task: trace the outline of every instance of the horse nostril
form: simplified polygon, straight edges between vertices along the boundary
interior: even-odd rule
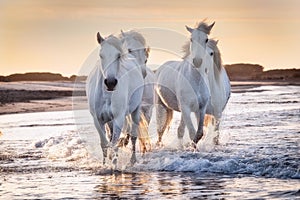
[[[106,85],[108,91],[113,91],[118,82],[118,80],[114,78],[108,78],[104,80],[104,84]]]
[[[145,65],[147,62],[147,58],[145,61]]]
[[[118,80],[116,79],[114,79],[114,86],[116,86],[118,82]]]
[[[106,79],[105,78],[104,83],[107,87],[108,85],[108,80]]]

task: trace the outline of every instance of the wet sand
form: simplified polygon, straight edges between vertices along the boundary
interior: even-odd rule
[[[78,109],[82,109],[87,108],[86,98],[84,88],[85,83],[80,83],[74,86],[74,83],[70,82],[12,82],[6,83],[2,82],[0,85],[0,114],[23,113],[30,112],[57,111],[70,110],[74,108]],[[300,85],[299,83],[283,82],[284,81],[272,82],[257,82],[254,81],[250,82],[231,82],[232,86],[232,93],[240,93],[249,92],[249,89],[254,92],[264,91],[259,89],[255,90],[255,88],[265,85]]]
[[[31,112],[56,111],[71,110],[75,105],[77,109],[86,107],[86,100],[84,88],[84,83],[75,84],[71,82],[7,82],[2,82],[0,85],[0,114],[22,113]]]

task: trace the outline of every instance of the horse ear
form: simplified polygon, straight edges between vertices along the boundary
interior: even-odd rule
[[[121,28],[121,34],[124,38],[125,36],[125,34]]]
[[[97,40],[100,45],[104,40],[104,37],[103,39],[99,32],[98,31],[97,36]]]
[[[185,26],[187,30],[191,33],[193,32],[193,29],[189,27],[187,25]]]
[[[211,30],[215,24],[215,22],[213,22],[209,27],[209,31],[211,31]]]
[[[148,48],[145,48],[145,52],[147,59],[149,57],[150,49],[150,47],[146,47]]]

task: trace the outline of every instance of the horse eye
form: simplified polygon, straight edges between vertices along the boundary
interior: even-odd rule
[[[130,49],[127,50],[129,51],[127,52],[132,53],[132,50]]]
[[[211,51],[210,56],[213,56],[213,52],[212,53]]]
[[[206,42],[207,44],[208,40],[207,38],[205,42]]]
[[[117,59],[120,59],[121,58],[121,54],[118,54]]]

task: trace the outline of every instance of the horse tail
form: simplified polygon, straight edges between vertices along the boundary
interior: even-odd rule
[[[148,130],[148,127],[149,125],[144,113],[142,112],[141,111],[140,121],[138,129],[138,134],[140,149],[142,153],[143,153],[147,152],[151,150],[151,142]]]
[[[143,112],[141,112],[140,120],[138,128],[138,135],[140,150],[143,153],[147,152],[151,150],[151,142],[148,130],[148,126],[149,126],[148,122]],[[125,147],[128,145],[131,134],[130,133],[132,129],[132,121],[131,116],[127,116],[126,119],[125,128],[123,128],[123,131],[126,133],[125,136],[121,137],[118,144],[119,147]]]
[[[215,124],[215,120],[213,115],[207,114],[205,116],[203,125],[206,127],[208,127],[210,124],[213,125]]]

